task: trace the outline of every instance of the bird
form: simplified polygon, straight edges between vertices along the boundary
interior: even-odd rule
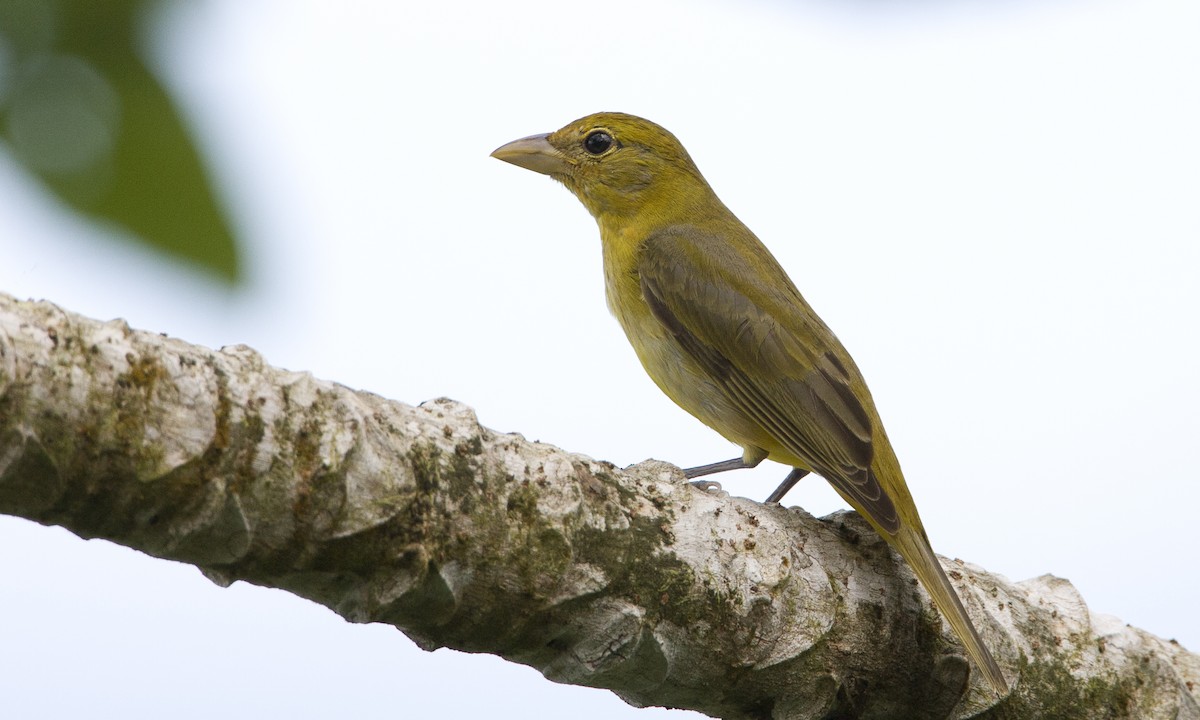
[[[729,470],[754,467],[767,458],[792,468],[767,502],[776,502],[808,472],[823,477],[907,562],[994,691],[1002,695],[1009,689],[1002,671],[978,633],[935,555],[863,375],[841,342],[815,312],[769,250],[718,197],[678,139],[661,125],[626,113],[604,112],[582,117],[553,132],[524,137],[496,148],[491,157],[549,176],[565,185],[595,218],[600,231],[607,303],[651,379],[676,404],[742,449],[742,456],[685,470],[689,479]]]

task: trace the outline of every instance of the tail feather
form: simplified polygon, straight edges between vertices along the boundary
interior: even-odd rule
[[[936,605],[966,649],[968,655],[997,693],[1007,694],[1008,686],[1000,668],[983,642],[937,558],[934,554],[922,531],[905,525],[899,533],[888,538],[908,563]]]

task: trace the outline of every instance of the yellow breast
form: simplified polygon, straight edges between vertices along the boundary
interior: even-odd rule
[[[730,400],[723,389],[684,349],[670,332],[653,315],[644,299],[637,271],[637,243],[624,238],[607,237],[604,246],[604,264],[606,295],[609,308],[620,324],[646,372],[665,395],[686,411],[734,443],[744,448],[755,447],[774,452],[776,443],[755,423],[748,419],[739,405]]]

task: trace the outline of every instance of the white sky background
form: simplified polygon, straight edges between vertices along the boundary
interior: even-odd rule
[[[252,258],[250,287],[232,294],[65,214],[0,153],[0,290],[214,347],[245,342],[273,363],[413,404],[445,394],[474,406],[483,424],[624,465],[655,456],[688,467],[740,452],[665,399],[645,376],[603,302],[598,233],[586,211],[567,191],[546,178],[488,158],[495,146],[599,110],[632,111],[661,123],[678,135],[725,202],[764,240],[854,355],[874,393],[936,550],[1020,580],[1049,572],[1072,580],[1092,608],[1200,650],[1196,564],[1200,473],[1197,469],[1200,227],[1200,5],[1187,0],[994,2],[664,2],[423,4],[227,1],[181,5],[158,31],[156,53],[203,139]],[[12,518],[0,518],[0,693],[10,717],[464,717],[683,718],[683,712],[633,710],[605,691],[556,686],[529,669],[484,656],[422,652],[393,628],[349,625],[329,611],[284,593],[244,585],[219,590],[194,569]],[[786,470],[768,465],[720,479],[734,493],[761,499]],[[822,480],[805,480],[788,499],[820,515],[844,506]]]

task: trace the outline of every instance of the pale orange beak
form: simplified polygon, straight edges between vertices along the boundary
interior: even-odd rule
[[[546,175],[562,175],[569,174],[572,164],[569,159],[548,141],[548,134],[540,134],[522,138],[503,145],[492,152],[490,156],[526,169]]]

